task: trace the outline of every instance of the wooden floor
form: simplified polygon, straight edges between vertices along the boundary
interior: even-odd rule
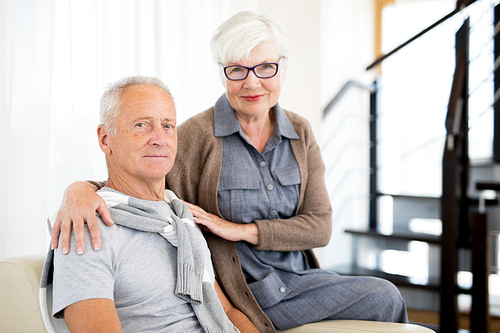
[[[429,324],[434,326],[439,327],[439,313],[435,312],[416,310],[408,310],[408,315],[410,322],[415,323]],[[459,320],[459,328],[465,330],[469,330],[470,325],[469,314],[461,314]],[[500,317],[491,317],[490,328],[490,333],[500,333]]]

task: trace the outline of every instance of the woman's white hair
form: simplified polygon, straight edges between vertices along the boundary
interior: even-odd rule
[[[215,32],[211,41],[211,48],[213,57],[216,62],[223,65],[236,62],[248,57],[252,49],[262,42],[268,41],[271,42],[276,46],[279,57],[288,57],[289,50],[288,47],[288,42],[281,30],[274,22],[263,16],[248,11],[244,11],[236,14],[224,22]]]
[[[155,86],[167,92],[173,101],[173,98],[168,87],[160,80],[154,77],[136,76],[129,77],[126,77],[108,85],[100,100],[100,123],[105,126],[110,133],[116,133],[116,121],[122,109],[121,100],[121,96],[123,92],[127,87],[137,85],[148,85]]]

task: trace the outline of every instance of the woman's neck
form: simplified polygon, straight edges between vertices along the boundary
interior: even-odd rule
[[[261,154],[263,152],[266,145],[275,128],[275,120],[274,113],[271,109],[269,112],[261,116],[255,117],[245,117],[241,116],[236,113],[236,116],[239,123],[245,136]]]

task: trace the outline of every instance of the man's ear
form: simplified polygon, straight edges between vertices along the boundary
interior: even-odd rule
[[[111,154],[111,149],[109,145],[109,132],[107,128],[103,125],[102,124],[98,126],[97,131],[98,139],[101,150],[107,155]]]

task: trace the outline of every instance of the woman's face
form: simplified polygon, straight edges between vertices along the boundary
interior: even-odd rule
[[[282,61],[277,74],[273,78],[261,79],[256,77],[253,71],[249,71],[247,78],[240,81],[232,81],[225,78],[225,83],[226,93],[231,106],[235,109],[239,116],[248,117],[254,117],[263,115],[268,113],[271,108],[277,103],[280,93],[280,85],[284,78],[285,72],[285,68]],[[262,63],[272,62],[277,63],[279,60],[277,50],[273,43],[269,42],[263,42],[252,49],[250,56],[235,63],[230,63],[225,65],[240,65],[248,67],[253,67]]]

